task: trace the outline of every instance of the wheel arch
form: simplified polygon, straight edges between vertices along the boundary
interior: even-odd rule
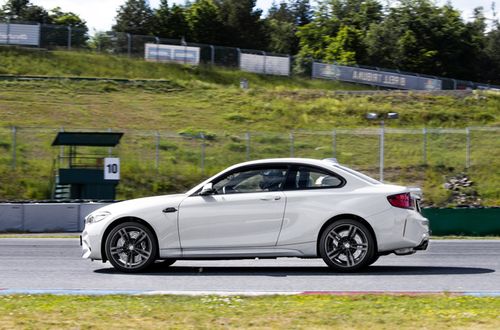
[[[146,221],[142,219],[137,217],[127,216],[128,217],[123,217],[116,219],[108,225],[102,237],[101,244],[101,252],[102,262],[107,262],[107,257],[105,247],[106,241],[111,231],[117,226],[123,223],[128,222],[134,222],[142,224],[146,227],[152,232],[154,240],[156,241],[157,250],[156,253],[158,259],[159,255],[159,244],[157,235],[153,227]]]
[[[340,214],[333,217],[326,221],[322,226],[318,233],[316,243],[316,253],[318,257],[320,255],[319,250],[319,248],[321,236],[326,228],[331,224],[337,221],[344,219],[349,219],[357,221],[363,224],[370,232],[374,240],[375,244],[375,253],[378,253],[378,245],[377,238],[373,229],[371,225],[363,218],[359,216],[353,214],[349,214],[348,213],[344,214]]]

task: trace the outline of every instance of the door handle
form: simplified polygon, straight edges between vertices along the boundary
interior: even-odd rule
[[[174,207],[168,207],[163,210],[161,211],[164,213],[172,213],[177,212],[177,209]]]
[[[281,198],[282,197],[277,195],[275,196],[269,196],[261,197],[260,200],[267,201],[276,200],[280,200]]]

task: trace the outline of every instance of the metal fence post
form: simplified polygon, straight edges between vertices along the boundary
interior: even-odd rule
[[[246,160],[249,161],[250,159],[250,147],[251,147],[250,143],[251,136],[250,132],[246,132]]]
[[[465,128],[466,138],[466,168],[468,169],[470,166],[470,155],[471,149],[470,132],[470,128],[468,127]]]
[[[60,146],[59,157],[59,161],[58,166],[60,167],[62,166],[62,162],[64,158],[64,145],[62,145]],[[60,132],[64,132],[64,127],[61,127],[60,130]]]
[[[262,51],[263,59],[263,73],[266,74],[267,74],[267,68],[266,70],[267,60],[267,56],[265,51]]]
[[[39,29],[38,44],[38,48],[41,48],[42,46],[42,24],[40,23],[38,23]]]
[[[10,18],[7,18],[6,36],[6,44],[9,45],[10,43]]]
[[[294,135],[293,131],[291,131],[289,136],[290,140],[290,157],[294,157]]]
[[[240,48],[236,48],[236,49],[238,56],[238,67],[241,67],[241,50]]]
[[[332,132],[332,151],[333,158],[337,158],[337,133],[335,129]]]
[[[16,126],[12,126],[12,165],[11,165],[13,170],[14,169],[16,168],[16,152],[17,146],[16,148],[17,140],[17,130]]]
[[[159,47],[160,41],[159,37],[156,37],[155,35],[156,47],[156,61],[159,62]]]
[[[427,129],[428,128],[424,127],[422,132],[423,134],[423,164],[426,165],[427,163]]]
[[[214,65],[215,63],[215,47],[212,45],[210,45],[211,53],[211,64]]]
[[[155,147],[155,167],[158,172],[159,169],[159,152],[160,138],[160,134],[157,130],[156,132]]]
[[[205,147],[206,149],[205,140],[205,135],[202,133],[200,133],[200,136],[202,140],[201,147],[201,171],[202,175],[204,175],[205,169]]]
[[[384,138],[385,124],[383,119],[380,123],[380,134],[379,163],[379,181],[383,183],[384,177]]]
[[[72,46],[72,30],[71,26],[69,26],[67,27],[68,33],[68,40],[67,42],[68,50],[71,50]]]
[[[112,154],[112,147],[109,147],[108,150],[108,154],[110,158]],[[112,132],[112,129],[110,128],[108,128],[108,132]]]
[[[131,57],[131,53],[132,41],[131,34],[129,33],[125,34],[127,35],[127,51],[128,57]]]

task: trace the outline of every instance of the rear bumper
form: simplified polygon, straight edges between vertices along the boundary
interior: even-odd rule
[[[419,213],[413,210],[392,208],[368,219],[374,230],[377,238],[378,248],[378,253],[390,253],[397,250],[403,250],[407,251],[414,250],[423,250],[427,247],[430,236],[429,221]],[[403,254],[409,254],[405,252]]]
[[[404,239],[411,243],[415,249],[424,250],[426,249],[429,241],[431,232],[429,228],[429,220],[421,215],[420,213],[413,211],[409,211],[409,215],[405,218],[405,225],[404,229],[403,234]]]

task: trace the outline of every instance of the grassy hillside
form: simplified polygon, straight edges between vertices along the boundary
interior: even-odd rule
[[[225,69],[197,68],[151,63],[127,58],[81,53],[31,51],[0,48],[0,71],[4,74],[117,77],[162,79],[166,81],[137,83],[52,81],[4,81],[0,83],[0,198],[49,198],[52,161],[60,150],[49,146],[57,131],[62,127],[66,130],[81,129],[125,131],[125,136],[116,152],[121,156],[123,165],[119,197],[128,198],[183,190],[208,175],[230,164],[246,158],[246,132],[251,132],[250,159],[290,155],[290,131],[294,131],[294,156],[315,157],[332,157],[332,129],[378,127],[376,123],[369,123],[363,118],[366,112],[399,112],[400,119],[386,123],[391,128],[407,128],[440,127],[462,129],[468,126],[500,126],[500,95],[493,93],[435,96],[427,94],[354,96],[336,95],[334,91],[362,88],[355,85],[306,79],[263,76]],[[423,164],[422,135],[393,133],[386,136],[386,180],[423,186],[429,203],[445,205],[450,193],[441,187],[447,177],[465,171],[465,134],[429,134],[428,139],[427,164]],[[472,149],[471,167],[467,171],[485,205],[500,205],[499,181],[500,149],[499,132],[473,130],[471,135]],[[337,157],[339,161],[376,175],[378,171],[378,136],[339,130],[337,137]],[[201,140],[188,137],[203,131],[210,139],[205,146],[205,171],[201,173]],[[17,169],[11,173],[12,153],[12,126],[20,127],[17,133]],[[160,135],[159,168],[155,167],[156,133]],[[248,91],[239,88],[240,77],[248,79],[251,87]]]

